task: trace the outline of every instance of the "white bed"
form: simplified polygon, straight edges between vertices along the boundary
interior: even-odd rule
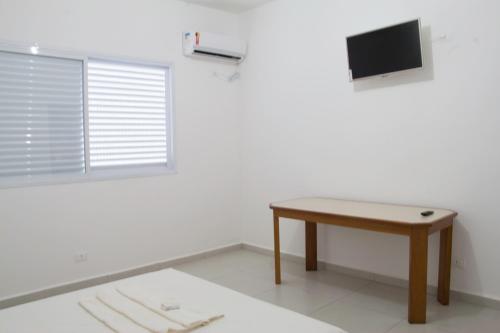
[[[344,331],[336,327],[253,298],[190,275],[171,269],[142,275],[107,284],[112,285],[119,283],[132,283],[151,290],[157,293],[180,298],[187,303],[196,305],[199,309],[216,310],[225,314],[224,318],[196,330],[193,332],[206,333],[286,332],[291,333],[305,332],[324,333],[340,333]],[[107,285],[101,285],[6,309],[0,311],[0,332],[5,333],[69,333],[108,333],[112,331],[87,313],[77,304],[82,297],[95,296],[96,290]]]

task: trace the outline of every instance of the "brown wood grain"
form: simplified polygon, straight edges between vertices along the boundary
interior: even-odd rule
[[[345,227],[362,229],[386,233],[409,235],[409,230],[411,229],[411,225],[404,223],[401,224],[392,222],[366,219],[332,215],[328,214],[286,209],[274,208],[273,210],[281,217],[301,220],[312,221],[319,223],[341,226]]]
[[[275,211],[274,213],[274,244],[275,266],[275,283],[277,284],[281,284],[281,273],[280,254],[280,245],[279,224],[279,216]]]
[[[428,248],[428,228],[416,227],[412,229],[410,236],[410,251],[409,262],[410,266],[409,273],[409,288],[408,311],[408,321],[411,323],[425,323],[426,321],[427,284],[427,270]]]
[[[317,271],[317,224],[314,222],[305,221],[305,237],[306,267],[306,271]]]
[[[440,246],[439,263],[438,286],[438,291],[437,298],[439,302],[443,305],[448,305],[450,296],[450,282],[451,268],[452,246],[452,237],[453,227],[451,224],[448,228],[441,230],[440,235]]]
[[[453,222],[454,216],[450,217],[448,217],[441,220],[437,221],[430,226],[429,229],[429,234],[433,234],[433,233],[447,228],[453,224]]]
[[[279,217],[305,221],[306,270],[317,270],[317,223],[332,225],[409,236],[410,241],[409,256],[409,284],[408,319],[409,323],[426,323],[427,277],[428,249],[428,236],[434,232],[441,231],[438,297],[439,302],[445,305],[449,304],[451,260],[452,226],[456,213],[451,211],[447,216],[428,222],[419,221],[415,223],[403,222],[392,220],[370,219],[365,216],[361,217],[341,215],[334,212],[329,213],[306,210],[277,207],[270,205],[273,211],[274,221],[275,276],[276,285],[281,283],[280,258]]]

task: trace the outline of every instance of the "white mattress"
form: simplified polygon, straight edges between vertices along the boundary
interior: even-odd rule
[[[194,331],[198,333],[232,333],[279,332],[296,333],[300,332],[329,333],[342,333],[342,330],[333,326],[245,295],[190,275],[171,269],[147,274],[108,284],[113,285],[119,283],[132,283],[170,297],[181,299],[188,304],[192,304],[201,309],[221,311],[226,317]],[[88,314],[78,305],[78,301],[83,297],[95,295],[96,290],[103,286],[97,286],[6,309],[0,311],[0,332],[5,333],[102,333],[111,333],[109,329]]]

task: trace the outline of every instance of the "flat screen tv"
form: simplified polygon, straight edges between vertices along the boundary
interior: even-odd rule
[[[347,37],[347,46],[350,77],[353,80],[367,77],[380,75],[417,68],[423,67],[421,46],[420,27],[420,19],[414,20],[376,30]]]

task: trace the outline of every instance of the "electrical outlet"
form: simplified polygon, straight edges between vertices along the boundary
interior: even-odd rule
[[[88,257],[88,253],[86,252],[80,252],[75,254],[74,259],[75,263],[81,263],[87,261]]]
[[[464,270],[465,268],[465,260],[462,258],[455,258],[453,261],[454,266],[459,269]]]

